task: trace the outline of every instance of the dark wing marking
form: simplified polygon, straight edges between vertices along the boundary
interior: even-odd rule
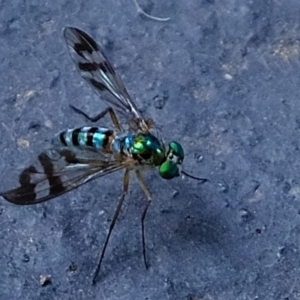
[[[27,205],[34,204],[46,201],[56,197],[78,187],[83,184],[91,180],[108,174],[126,167],[121,161],[112,160],[97,153],[90,151],[83,151],[76,153],[76,149],[63,148],[65,149],[51,149],[41,153],[38,157],[38,163],[23,170],[19,177],[19,187],[2,193],[0,195],[10,202],[20,205]]]
[[[96,91],[100,96],[104,96],[104,99],[114,108],[128,118],[128,115],[131,119],[133,117],[142,121],[142,127],[147,128],[146,122],[143,119],[134,102],[129,95],[122,81],[106,57],[102,49],[89,35],[77,28],[68,27],[64,29],[64,36],[67,43],[70,55],[81,75]]]

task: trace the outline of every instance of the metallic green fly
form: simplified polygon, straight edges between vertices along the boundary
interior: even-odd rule
[[[131,171],[135,172],[138,181],[147,198],[147,202],[141,218],[142,229],[143,258],[147,269],[144,226],[145,217],[152,199],[151,194],[142,175],[143,170],[156,168],[163,179],[171,179],[180,175],[181,173],[205,183],[206,178],[197,178],[186,173],[181,168],[184,157],[184,151],[181,145],[174,141],[170,142],[167,149],[155,132],[154,122],[150,119],[144,119],[142,115],[138,110],[136,105],[129,95],[124,85],[98,44],[86,33],[76,28],[67,27],[64,31],[64,36],[72,59],[81,75],[108,103],[109,107],[95,117],[91,117],[75,107],[71,106],[75,112],[80,114],[94,123],[109,113],[114,129],[110,129],[99,127],[83,127],[65,130],[54,137],[51,148],[39,154],[37,162],[24,169],[19,176],[19,187],[0,194],[8,201],[20,205],[28,205],[47,201],[78,187],[87,182],[119,170],[124,169],[123,190],[110,226],[93,279],[94,284],[99,272],[108,242],[116,222],[129,186],[129,175]],[[118,114],[127,120],[126,124],[121,124],[117,116]]]

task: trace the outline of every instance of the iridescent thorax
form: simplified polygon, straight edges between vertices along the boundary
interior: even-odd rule
[[[133,158],[141,159],[148,162],[150,164],[154,166],[158,166],[162,164],[164,162],[165,158],[165,151],[166,151],[164,146],[156,137],[151,134],[148,134],[140,133],[132,137],[132,143],[130,147],[130,151],[133,156]]]

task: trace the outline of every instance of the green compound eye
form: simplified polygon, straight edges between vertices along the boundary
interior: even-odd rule
[[[176,164],[170,161],[166,161],[160,166],[159,171],[159,173],[162,178],[167,179],[171,179],[175,177],[179,176],[179,170]]]
[[[175,142],[171,142],[169,145],[170,148],[170,152],[171,150],[173,154],[182,160],[184,159],[184,151],[182,147],[179,143]]]

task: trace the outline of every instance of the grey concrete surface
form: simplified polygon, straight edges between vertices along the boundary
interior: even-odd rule
[[[140,217],[145,203],[145,198],[136,180],[132,180],[128,197],[106,253],[102,271],[97,285],[91,287],[91,275],[96,265],[121,190],[122,174],[113,174],[87,184],[74,191],[46,203],[29,207],[15,206],[0,198],[0,300],[70,299],[174,300],[300,300],[300,138],[300,70],[299,65],[300,43],[300,2],[295,0],[227,1],[203,0],[177,1],[141,0],[140,5],[154,16],[171,17],[168,22],[153,21],[139,15],[133,2],[124,0],[32,1],[0,1],[0,102],[0,153],[0,191],[12,186],[17,179],[18,170],[28,165],[42,149],[47,147],[54,134],[65,129],[88,124],[82,118],[71,111],[68,104],[73,104],[91,114],[101,111],[106,105],[79,76],[68,54],[62,35],[64,26],[76,26],[86,31],[102,44],[108,56],[145,115],[154,119],[161,127],[165,140],[177,140],[185,147],[185,169],[195,175],[209,178],[209,182],[203,185],[189,178],[164,181],[154,172],[146,175],[154,200],[146,220],[147,251],[150,269],[145,270],[142,258]],[[49,276],[52,283],[41,287],[40,276]]]

